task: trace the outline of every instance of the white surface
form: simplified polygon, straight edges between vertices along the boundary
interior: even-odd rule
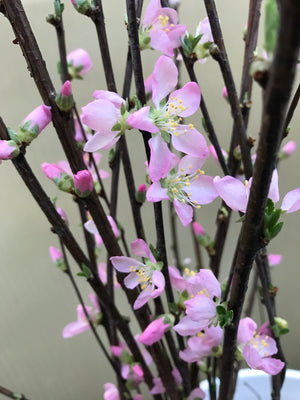
[[[263,400],[270,399],[271,387],[271,376],[261,371],[255,370],[243,369],[239,371],[237,388],[235,393],[234,400]],[[300,396],[300,371],[288,369],[286,373],[286,377],[281,392],[281,400],[299,400]],[[200,386],[205,392],[207,396],[206,399],[209,400],[208,381],[203,381]],[[216,386],[219,388],[219,379]]]

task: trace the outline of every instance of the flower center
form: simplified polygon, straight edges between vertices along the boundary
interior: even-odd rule
[[[158,18],[164,28],[167,24],[168,26],[169,21],[169,17],[165,15],[166,16],[161,15],[160,14]]]
[[[185,203],[190,205],[196,208],[200,208],[200,206],[195,200],[191,200],[192,194],[188,189],[192,182],[198,179],[200,174],[201,175],[205,174],[203,170],[199,169],[195,172],[191,174],[186,174],[183,168],[181,168],[181,175],[177,176],[173,180],[171,176],[168,182],[168,194],[180,201],[181,203]],[[189,168],[190,169],[194,168],[191,165]]]
[[[154,271],[158,269],[156,264],[155,264],[149,260],[146,260],[144,264],[137,268],[133,266],[130,267],[130,272],[134,272],[138,275],[138,280],[141,286],[141,289],[146,291],[148,290],[148,286],[152,284],[152,276]]]

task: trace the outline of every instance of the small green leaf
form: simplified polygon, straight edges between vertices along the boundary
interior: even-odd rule
[[[111,129],[111,131],[120,131],[121,129],[121,125],[119,122],[115,124]]]
[[[174,302],[169,302],[168,304],[170,312],[175,313],[173,314],[177,314],[179,311],[178,305]]]
[[[159,254],[158,250],[151,244],[150,243],[149,247],[151,251],[151,252],[156,260],[158,261],[160,257]]]
[[[76,275],[78,276],[82,276],[86,278],[87,280],[91,278],[92,277],[92,273],[90,269],[83,263],[82,266],[82,272],[80,272]]]

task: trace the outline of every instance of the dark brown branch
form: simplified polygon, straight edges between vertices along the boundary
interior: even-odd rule
[[[22,394],[18,394],[8,389],[3,387],[4,386],[0,386],[0,393],[7,397],[8,397],[15,400],[30,400]],[[1,3],[0,5],[1,7]]]

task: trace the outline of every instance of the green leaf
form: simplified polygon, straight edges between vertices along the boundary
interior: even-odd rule
[[[265,13],[265,40],[264,47],[267,53],[272,53],[274,50],[276,45],[279,19],[277,4],[276,0],[267,0],[266,2]]]
[[[177,303],[173,302],[169,302],[168,304],[170,312],[172,312],[172,313],[176,314],[180,311],[179,310]]]
[[[223,306],[225,305],[218,305],[216,308],[216,309],[218,316],[220,327],[223,328],[227,325],[229,325],[232,320],[233,316],[233,312],[232,310],[228,310]]]
[[[83,263],[82,266],[82,272],[77,273],[77,276],[82,276],[86,278],[87,280],[91,278],[92,277],[92,273],[90,269]]]
[[[158,250],[151,244],[149,246],[151,252],[156,260],[158,261],[160,258]]]
[[[115,124],[111,129],[111,131],[120,131],[121,129],[121,125],[119,122]]]

